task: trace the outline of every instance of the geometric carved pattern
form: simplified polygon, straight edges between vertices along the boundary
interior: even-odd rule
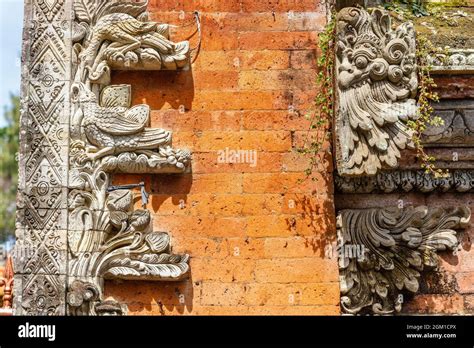
[[[335,176],[335,187],[337,192],[342,193],[357,193],[361,194],[376,193],[408,192],[415,191],[426,193],[435,191],[444,192],[460,192],[462,193],[474,191],[474,170],[469,170],[450,170],[446,176],[438,177],[434,177],[431,173],[426,173],[422,170],[401,170],[390,172],[379,172],[376,176],[368,177],[347,177]]]
[[[67,53],[71,47],[71,41],[67,34],[70,21],[68,8],[72,4],[64,0],[30,0],[25,2],[25,21],[29,26],[25,31],[22,60],[24,65],[22,80],[22,105],[20,143],[20,181],[18,195],[17,232],[17,241],[14,254],[15,283],[18,290],[14,305],[14,314],[43,315],[59,315],[65,313],[66,267],[66,242],[67,219],[66,212],[67,192],[68,149],[67,147],[69,114],[66,97],[69,93],[70,60]]]

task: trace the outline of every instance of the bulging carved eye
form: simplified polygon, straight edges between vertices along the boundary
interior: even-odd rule
[[[358,56],[355,60],[355,64],[358,69],[365,69],[367,67],[368,63],[368,59],[364,56]]]

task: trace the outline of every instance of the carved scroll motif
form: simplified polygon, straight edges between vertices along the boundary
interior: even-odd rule
[[[412,146],[412,132],[406,125],[406,121],[415,117],[417,110],[415,99],[418,84],[415,49],[415,35],[412,23],[404,23],[393,31],[389,15],[376,8],[371,14],[360,8],[344,8],[337,15],[336,63],[336,81],[337,85],[336,120],[335,124],[337,168],[340,175],[350,176],[374,175],[381,169],[397,168],[402,149]]]
[[[69,315],[122,315],[125,310],[117,302],[103,299],[103,279],[150,280],[176,281],[185,277],[188,271],[188,255],[173,255],[170,249],[170,239],[167,233],[154,231],[150,212],[145,209],[134,210],[132,190],[109,191],[111,173],[183,173],[189,168],[191,153],[171,148],[172,135],[169,130],[150,128],[150,110],[148,105],[131,106],[131,87],[127,85],[111,85],[111,69],[175,70],[189,65],[189,42],[175,43],[169,40],[169,25],[162,25],[150,21],[146,12],[147,2],[74,0],[75,19],[73,23],[73,66],[74,74],[71,96],[73,111],[71,122],[69,189],[69,226],[68,230],[69,270],[67,301]]]
[[[405,293],[416,293],[419,288],[420,271],[438,267],[438,251],[454,250],[458,244],[455,230],[467,227],[470,219],[470,211],[468,207],[451,208],[431,208],[423,207],[409,207],[402,210],[395,208],[381,208],[341,211],[337,219],[338,237],[342,240],[339,260],[341,295],[341,305],[343,312],[350,314],[376,314],[385,315],[400,312]],[[359,254],[348,252],[354,250],[363,251]]]
[[[445,176],[436,178],[430,173],[426,173],[422,170],[400,170],[402,171],[382,172],[372,177],[354,177],[356,178],[335,176],[335,184],[336,190],[340,193],[361,193],[359,194],[376,193],[410,192],[416,191],[424,193],[428,193],[436,191],[445,192],[458,192],[462,193],[474,191],[474,170],[452,170]]]

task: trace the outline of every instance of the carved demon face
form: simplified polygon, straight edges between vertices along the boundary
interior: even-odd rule
[[[382,168],[396,168],[403,149],[411,144],[412,132],[406,125],[406,120],[416,116],[416,103],[414,99],[417,91],[417,80],[415,46],[415,38],[412,23],[405,23],[396,29],[392,30],[389,16],[380,10],[374,10],[371,15],[363,9],[355,8],[344,8],[338,13],[337,24],[336,63],[338,106],[336,118],[336,127],[338,134],[337,160],[339,173],[343,175],[374,175]]]
[[[338,86],[342,90],[358,86],[362,83],[380,81],[386,81],[405,89],[408,95],[416,88],[416,64],[414,35],[410,35],[413,31],[412,23],[406,23],[395,31],[391,30],[390,17],[377,9],[370,15],[366,12],[356,8],[345,8],[338,14],[338,31],[339,35],[336,50],[338,62]]]

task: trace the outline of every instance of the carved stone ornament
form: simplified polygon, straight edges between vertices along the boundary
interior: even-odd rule
[[[474,74],[474,49],[450,49],[447,54],[443,53],[436,54],[435,56],[430,57],[429,61],[432,65],[432,73],[437,74],[457,74]]]
[[[375,175],[380,169],[397,168],[401,150],[412,146],[412,132],[406,125],[406,121],[416,117],[417,109],[415,98],[418,86],[415,47],[415,34],[413,25],[407,22],[392,30],[390,16],[382,10],[376,9],[370,14],[362,8],[344,8],[337,14],[336,64],[336,114],[335,125],[337,170],[340,175],[349,176]]]
[[[401,209],[395,208],[378,208],[358,210],[344,210],[339,213],[337,220],[338,236],[341,246],[339,257],[339,262],[342,311],[347,314],[365,314],[388,315],[400,312],[405,293],[416,293],[419,288],[420,272],[438,267],[438,251],[455,250],[458,244],[455,230],[467,227],[470,220],[470,211],[468,207],[450,208],[430,208],[422,206]]]
[[[103,279],[148,280],[176,281],[185,277],[189,269],[187,255],[173,255],[170,249],[170,239],[167,233],[153,231],[150,211],[143,209],[133,210],[133,191],[121,189],[109,192],[110,173],[183,173],[189,168],[191,153],[171,148],[172,133],[165,129],[149,128],[150,110],[148,105],[131,105],[131,87],[127,85],[110,85],[111,69],[122,69],[173,70],[186,67],[189,63],[189,42],[170,42],[169,25],[162,25],[149,21],[146,10],[148,2],[74,0],[75,18],[73,22],[73,83],[71,89],[72,106],[69,183],[69,219],[68,238],[69,261],[67,302],[69,315],[121,315],[125,310],[112,300],[103,301]]]
[[[415,191],[425,193],[429,193],[434,191],[447,192],[456,192],[465,193],[474,191],[474,170],[450,170],[446,176],[440,177],[434,177],[433,175],[422,170],[402,170],[390,172],[381,172],[375,176],[371,177],[347,177],[335,176],[335,183],[336,191],[340,193],[357,193],[361,194],[376,193],[410,192]]]

